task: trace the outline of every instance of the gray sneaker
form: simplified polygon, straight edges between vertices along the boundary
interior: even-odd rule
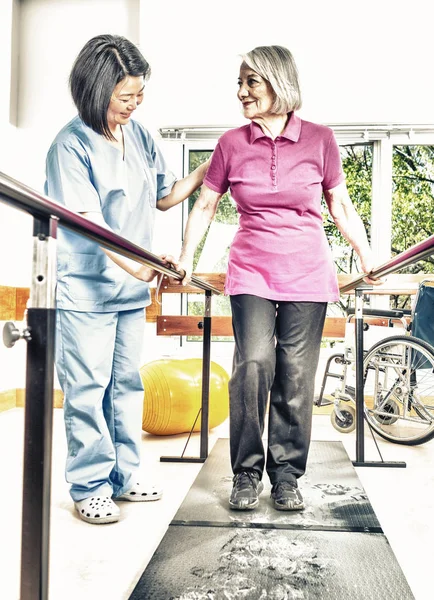
[[[233,487],[229,502],[230,508],[236,510],[250,510],[256,508],[259,502],[259,495],[263,490],[263,483],[260,481],[258,473],[254,471],[243,471],[235,475],[233,479]]]
[[[295,486],[288,482],[284,481],[282,482],[278,482],[272,486],[271,496],[274,501],[274,508],[277,510],[284,510],[288,511],[303,510],[305,507],[303,498],[297,486]]]

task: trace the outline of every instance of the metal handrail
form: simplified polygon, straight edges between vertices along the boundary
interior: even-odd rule
[[[369,274],[367,273],[361,274],[346,284],[340,287],[340,293],[346,293],[354,289],[363,283],[365,276],[381,277],[400,270],[405,267],[433,254],[434,254],[434,234],[425,240],[414,245],[408,249],[400,253],[385,263],[373,269]]]
[[[21,537],[21,600],[47,600],[49,584],[49,550],[52,440],[53,422],[53,377],[55,354],[56,320],[55,290],[56,238],[58,224],[97,243],[101,246],[179,280],[183,279],[184,273],[167,266],[162,259],[109,230],[91,221],[4,174],[0,173],[0,200],[33,216],[33,264],[30,306],[27,311],[25,330],[19,331],[12,322],[8,324],[6,340],[9,347],[21,338],[27,342],[26,390],[24,436],[22,524]],[[190,283],[205,291],[205,308],[203,322],[202,396],[200,410],[200,457],[167,457],[170,461],[204,462],[208,455],[211,319],[211,298],[213,293],[220,294],[220,290],[193,275]]]
[[[355,289],[355,314],[356,318],[355,329],[355,363],[356,385],[355,391],[356,409],[356,459],[352,465],[359,467],[365,466],[398,467],[405,467],[407,463],[400,461],[366,461],[364,457],[364,380],[365,376],[364,369],[363,314],[363,299],[364,293],[369,293],[363,279],[368,276],[380,278],[397,271],[426,257],[434,254],[434,235],[418,243],[379,266],[375,268],[369,273],[360,274],[348,283],[340,287],[340,293],[346,293]],[[370,290],[373,286],[368,286]]]
[[[57,218],[62,226],[74,232],[82,235],[98,243],[104,247],[179,280],[183,279],[183,273],[169,267],[157,256],[111,231],[68,209],[44,195],[0,172],[0,200],[36,217]],[[191,284],[203,290],[218,294],[222,294],[219,289],[193,275],[191,279]]]

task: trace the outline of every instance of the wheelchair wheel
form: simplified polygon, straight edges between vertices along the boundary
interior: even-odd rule
[[[382,407],[381,413],[379,413],[375,416],[376,420],[385,425],[392,425],[398,420],[399,416],[399,408],[398,404],[394,401],[389,399]]]
[[[356,415],[355,408],[351,405],[347,403],[340,403],[338,411],[333,409],[330,415],[331,422],[334,428],[338,431],[342,433],[348,433],[352,432],[355,428],[356,424]]]
[[[434,349],[430,344],[411,336],[393,336],[377,343],[369,349],[364,359],[364,404],[365,418],[374,431],[385,439],[398,444],[413,445],[421,444],[434,438]]]

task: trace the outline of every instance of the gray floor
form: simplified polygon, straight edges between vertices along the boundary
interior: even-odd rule
[[[139,579],[159,545],[199,472],[201,464],[159,463],[161,455],[181,455],[187,435],[165,437],[143,436],[143,470],[163,483],[165,492],[161,501],[143,504],[122,502],[120,523],[104,526],[91,526],[81,521],[73,510],[64,476],[65,441],[62,410],[56,408],[54,418],[50,580],[50,600],[92,600],[102,597],[106,600],[125,600],[129,598]],[[432,600],[432,542],[434,534],[434,441],[419,447],[396,446],[385,442],[379,442],[385,460],[406,460],[407,469],[357,468],[357,473],[393,551],[417,600]],[[5,600],[18,600],[19,596],[22,473],[23,410],[16,409],[0,414],[0,460],[3,492],[0,496],[0,599]],[[350,458],[355,458],[355,434],[341,434],[332,429],[328,416],[314,416],[313,440],[341,440]],[[227,437],[228,427],[226,422],[210,434],[210,449],[218,438]],[[368,435],[366,441],[366,458],[372,460],[379,458]],[[199,436],[195,434],[187,453],[193,455],[198,453]]]
[[[266,529],[171,526],[129,600],[241,600],[283,600],[288,599],[329,600],[413,600],[413,596],[384,535],[365,533],[272,530]]]
[[[216,600],[247,598],[253,600],[296,598],[332,600],[400,599],[410,600],[414,597],[382,530],[363,487],[341,441],[312,441],[306,474],[300,482],[306,505],[305,511],[287,512],[277,511],[271,506],[269,482],[266,486],[255,511],[230,511],[227,501],[231,486],[228,439],[219,439],[197,477],[132,595],[130,600],[193,600],[209,598]]]

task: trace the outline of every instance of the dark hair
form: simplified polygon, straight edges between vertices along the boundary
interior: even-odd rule
[[[142,76],[147,80],[150,75],[150,68],[148,63],[134,44],[122,36],[106,34],[97,36],[88,41],[80,52],[75,61],[70,74],[69,83],[73,100],[84,123],[98,133],[109,139],[113,139],[107,120],[107,114],[114,87],[127,76]]]

